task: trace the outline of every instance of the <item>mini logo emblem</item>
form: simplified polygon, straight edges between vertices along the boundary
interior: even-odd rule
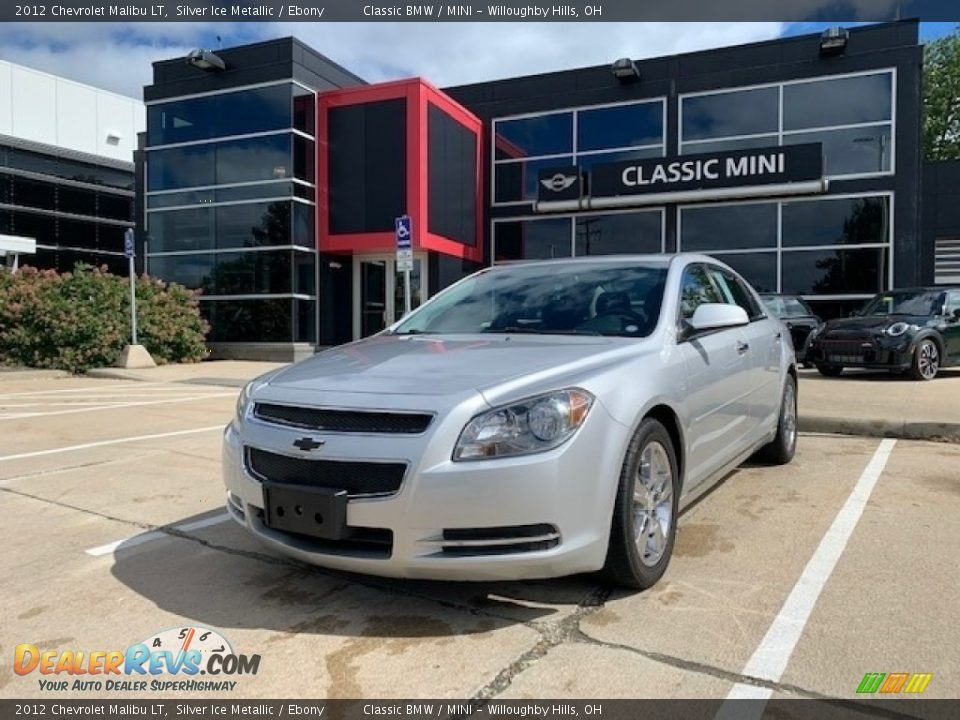
[[[546,188],[555,192],[560,192],[568,188],[575,183],[577,179],[577,175],[565,175],[562,173],[555,173],[552,177],[543,179],[539,182]]]
[[[304,437],[293,442],[293,446],[303,451],[308,452],[322,447],[326,443],[323,441],[317,441],[309,437]]]

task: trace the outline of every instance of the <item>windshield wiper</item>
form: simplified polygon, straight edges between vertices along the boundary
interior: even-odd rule
[[[408,330],[402,331],[393,331],[389,334],[401,336],[406,335],[428,334],[431,331],[413,328]]]

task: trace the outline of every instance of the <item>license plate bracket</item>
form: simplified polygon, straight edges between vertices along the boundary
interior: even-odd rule
[[[848,364],[863,364],[866,356],[857,354],[833,354],[828,356],[829,361],[834,363],[841,364],[847,363]]]
[[[263,487],[265,510],[265,523],[269,528],[327,540],[342,540],[347,534],[346,515],[348,495],[346,490],[339,489],[308,487],[264,482]]]

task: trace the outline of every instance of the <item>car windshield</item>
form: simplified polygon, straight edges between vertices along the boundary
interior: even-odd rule
[[[884,293],[876,296],[861,311],[860,315],[905,315],[928,316],[941,314],[944,303],[944,293],[940,291],[904,291]]]
[[[808,316],[812,314],[808,307],[798,298],[788,297],[767,296],[763,298],[765,304],[772,314],[780,318]]]
[[[659,317],[667,269],[664,264],[613,266],[609,263],[565,264],[498,267],[471,277],[432,300],[393,329],[394,334],[441,333],[518,333],[608,335],[642,337],[651,333]]]

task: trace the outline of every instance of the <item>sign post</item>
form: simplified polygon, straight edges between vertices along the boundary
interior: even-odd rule
[[[131,306],[132,337],[131,344],[138,345],[137,328],[136,301],[135,276],[135,234],[133,228],[128,228],[124,234],[124,255],[128,258]]]
[[[395,218],[396,240],[396,270],[403,272],[404,280],[404,316],[411,312],[411,297],[410,274],[413,266],[412,247],[412,221],[408,214]]]

